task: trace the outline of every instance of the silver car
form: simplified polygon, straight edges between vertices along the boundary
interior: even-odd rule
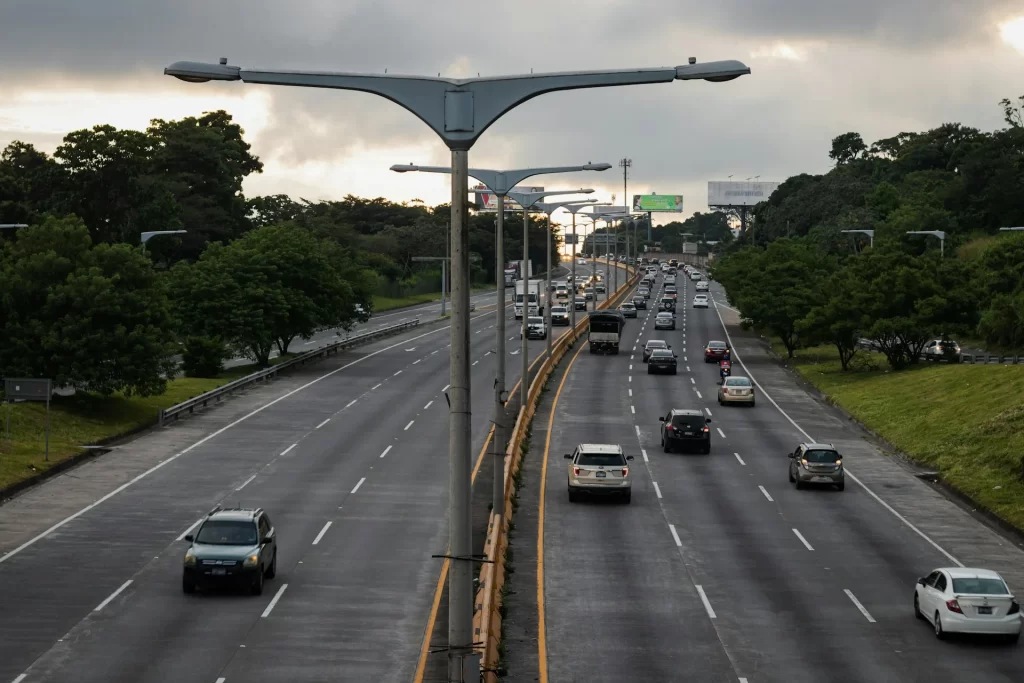
[[[789,470],[789,481],[795,483],[796,489],[801,489],[810,484],[834,485],[839,491],[843,491],[845,487],[845,473],[841,456],[832,444],[801,443],[793,453],[788,455],[790,459]]]
[[[581,494],[615,495],[620,496],[625,504],[631,501],[631,478],[629,463],[634,457],[625,455],[621,446],[610,444],[579,444],[572,454],[565,454],[565,458],[570,460],[567,470],[567,479],[569,502],[576,502]]]
[[[673,313],[669,311],[658,312],[656,317],[654,327],[656,330],[667,329],[672,330],[676,329],[676,321]]]
[[[754,386],[749,378],[740,376],[725,377],[724,382],[718,391],[718,401],[719,405],[738,403],[754,407],[755,403],[755,395]]]

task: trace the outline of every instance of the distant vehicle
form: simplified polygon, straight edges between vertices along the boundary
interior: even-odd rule
[[[515,284],[514,315],[515,319],[520,320],[523,316],[523,305],[525,297],[527,307],[527,315],[539,315],[543,313],[543,307],[539,304],[540,296],[540,281],[517,280]]]
[[[559,283],[555,288],[555,298],[560,299],[569,299],[569,287],[565,284]]]
[[[707,454],[711,452],[711,434],[708,426],[711,422],[711,418],[706,418],[701,411],[692,409],[673,409],[666,415],[658,418],[662,422],[661,431],[661,444],[665,453],[670,453],[673,449],[698,451]]]
[[[674,267],[678,266],[678,260],[676,259],[670,259],[669,261],[669,265],[673,267]]]
[[[552,326],[566,326],[570,324],[570,318],[568,306],[553,306],[550,313]]]
[[[588,261],[586,259],[580,258],[581,259],[577,259],[577,265],[587,265]]]
[[[656,349],[671,349],[671,346],[664,340],[651,339],[646,342],[643,352],[642,359],[644,363],[648,362],[650,355]]]
[[[936,637],[943,640],[948,633],[982,634],[1001,637],[1013,643],[1019,642],[1022,625],[1020,606],[1003,579],[997,572],[981,568],[950,567],[936,569],[927,576],[918,579],[914,592],[913,609],[916,618],[932,622]]]
[[[547,336],[547,330],[544,318],[539,316],[530,316],[527,321],[527,339],[545,339]]]
[[[709,300],[707,295],[703,294],[696,294],[693,299],[693,308],[709,308]]]
[[[595,292],[600,293],[606,293],[606,287],[604,283],[602,282],[598,282],[595,286]]]
[[[676,286],[672,285],[665,285],[664,290],[665,295],[672,296],[673,299],[677,298],[678,294],[678,290]]]
[[[703,279],[702,275],[699,271],[693,270],[690,274],[691,281],[699,281]]]
[[[588,315],[589,323],[588,341],[590,353],[607,352],[616,356],[619,352],[619,346],[622,330],[625,324],[624,315],[618,311],[593,311]]]
[[[641,310],[647,310],[647,300],[643,295],[637,294],[631,299],[636,309]]]
[[[657,314],[654,327],[657,330],[667,329],[668,330],[676,330],[676,320],[674,314],[670,311],[662,311]]]
[[[565,454],[565,458],[570,460],[567,473],[567,482],[569,501],[576,502],[581,494],[614,495],[618,496],[627,504],[631,499],[631,481],[629,463],[634,457],[625,455],[621,446],[609,444],[579,444],[572,454]]]
[[[556,291],[559,284],[555,281],[551,281],[549,287],[552,292]]]
[[[576,296],[574,299],[574,306],[577,311],[585,311],[587,306],[587,298],[580,296]]]
[[[676,283],[676,279],[674,275],[666,275],[664,283],[667,287],[669,285],[673,285],[673,287]]]
[[[704,359],[705,363],[712,362],[718,362],[724,359],[730,360],[731,352],[729,345],[725,342],[721,341],[711,341],[704,347]]]
[[[623,313],[624,317],[631,318],[637,318],[637,310],[636,305],[630,302],[626,302],[620,306],[619,310]]]
[[[586,300],[593,300],[595,296],[595,289],[589,286],[584,288],[584,296]]]
[[[700,292],[709,292],[709,284],[706,280],[702,280],[697,282],[695,289],[695,291]]]
[[[670,312],[675,310],[675,306],[676,302],[675,297],[671,296],[663,296],[659,301],[659,311],[666,311]],[[658,314],[660,317],[661,313]]]
[[[637,293],[642,296],[646,299],[649,299],[651,295],[651,290],[647,287],[640,287],[637,289]]]
[[[934,339],[928,342],[924,348],[922,354],[926,360],[939,361],[943,360],[953,363],[959,363],[962,358],[960,345],[955,341],[951,340]]]
[[[843,491],[845,487],[845,474],[841,456],[832,444],[801,443],[793,453],[789,454],[789,481],[794,484],[798,490],[809,484],[822,484],[835,486],[839,491]]]
[[[751,407],[755,407],[755,397],[754,386],[749,378],[740,376],[730,376],[725,378],[723,384],[718,391],[718,401],[719,405],[738,403],[749,405]]]
[[[183,538],[190,544],[185,554],[182,584],[183,593],[192,594],[196,589],[220,585],[246,585],[254,595],[262,595],[265,579],[272,579],[276,576],[277,544],[275,529],[266,513],[261,508],[244,508],[222,509],[218,506],[205,517],[197,531]]]
[[[669,349],[654,349],[651,354],[648,360],[647,374],[666,373],[674,375],[677,374],[677,361],[676,354]]]

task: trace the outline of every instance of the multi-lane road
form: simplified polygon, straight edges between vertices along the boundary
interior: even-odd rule
[[[34,488],[0,506],[0,683],[147,681],[409,681],[415,671],[441,565],[430,555],[443,553],[447,542],[448,458],[448,326],[438,322],[289,373],[201,415],[143,435],[116,450]],[[183,538],[209,509],[218,506],[263,506],[277,528],[280,560],[277,575],[260,598],[241,594],[183,595],[181,585]],[[490,428],[495,361],[493,294],[476,297],[471,326],[473,441],[479,450]],[[508,306],[508,388],[518,380],[519,335]],[[382,324],[428,311],[424,308],[375,316],[371,324]],[[544,350],[545,341],[530,341],[531,357]]]
[[[507,633],[516,635],[507,645],[510,680],[551,682],[660,681],[819,683],[824,681],[1005,683],[1024,680],[1024,647],[967,639],[939,642],[928,624],[914,619],[911,605],[915,580],[937,566],[983,566],[1001,571],[1018,595],[1024,590],[1024,552],[946,499],[893,458],[882,455],[866,435],[806,391],[771,359],[757,338],[739,331],[738,317],[716,284],[711,290],[718,307],[692,309],[693,282],[680,287],[677,331],[653,331],[655,308],[626,323],[624,353],[616,357],[577,352],[536,413],[525,480],[539,491],[521,491],[514,543],[516,573],[512,576]],[[604,501],[568,502],[564,455],[580,443],[618,443],[632,456],[633,493],[630,505]],[[849,479],[845,490],[795,490],[787,480],[788,457],[800,441],[832,441],[844,455]],[[711,455],[666,454],[660,447],[660,417],[674,408],[696,408],[712,419]],[[709,340],[728,340],[742,363],[733,362],[733,374],[751,376],[759,383],[756,408],[718,406],[718,367],[703,362],[702,348]],[[640,355],[646,339],[666,339],[679,354],[679,375],[648,375]]]

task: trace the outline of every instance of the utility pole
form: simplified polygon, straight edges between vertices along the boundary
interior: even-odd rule
[[[627,209],[627,213],[632,210],[627,184],[628,172],[632,165],[632,160],[624,157],[624,158],[620,160],[619,165],[623,171],[623,185],[624,189],[623,198],[623,204]],[[626,257],[627,265],[629,260],[628,245],[628,238],[627,236],[627,250]],[[628,224],[626,225],[627,235],[628,236]]]

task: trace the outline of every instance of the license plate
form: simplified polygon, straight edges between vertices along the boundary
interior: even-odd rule
[[[599,471],[594,474],[598,478],[606,478],[607,474],[607,473],[603,471]]]
[[[827,483],[831,483],[832,481],[833,480],[829,477],[820,476],[816,476],[812,478],[814,482]]]
[[[684,432],[684,435],[687,436],[693,436],[694,434],[694,432]]]
[[[212,575],[217,576],[221,576],[226,575],[226,569],[224,568],[216,568],[212,569]]]
[[[979,615],[992,615],[992,606],[978,606],[977,609]]]

